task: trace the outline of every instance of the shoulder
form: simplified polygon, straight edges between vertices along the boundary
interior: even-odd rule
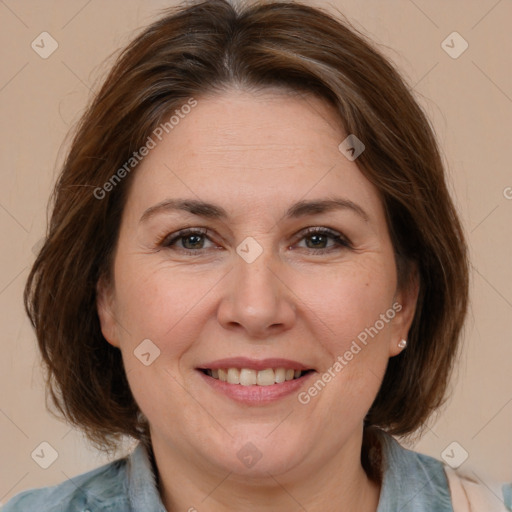
[[[435,458],[403,447],[396,439],[384,432],[379,432],[383,450],[381,465],[383,472],[383,484],[381,492],[382,507],[378,509],[378,512],[406,509],[422,512],[431,510],[451,512],[512,512],[512,484],[500,484],[485,476],[483,480],[470,471],[454,470],[446,464]]]
[[[85,512],[113,510],[129,510],[129,503],[126,488],[126,468],[127,458],[122,458],[88,472],[69,479],[55,486],[28,490],[13,497],[0,511],[5,512],[32,512],[36,510],[40,512]]]
[[[501,484],[491,479],[485,478],[485,482],[475,474],[468,471],[457,471],[446,465],[444,465],[445,472],[447,476],[455,512],[477,511],[494,512],[503,512],[512,511],[512,483]]]

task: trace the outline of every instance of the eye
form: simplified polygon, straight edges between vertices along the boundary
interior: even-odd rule
[[[325,227],[311,227],[302,231],[298,236],[298,247],[314,254],[324,254],[333,251],[346,249],[352,247],[351,243],[340,233]],[[166,236],[158,244],[158,246],[169,249],[192,255],[196,254],[204,250],[218,248],[208,235],[210,231],[206,228],[187,228]],[[305,247],[299,244],[305,241]]]
[[[329,252],[333,250],[347,249],[352,247],[350,242],[340,233],[328,228],[320,227],[311,227],[301,233],[300,242],[304,241],[306,245],[306,249],[310,252],[315,253],[322,253]]]
[[[207,241],[211,241],[207,235],[209,230],[205,228],[194,228],[192,229],[185,229],[167,236],[158,244],[161,246],[167,248],[175,248],[183,252],[192,253],[207,248],[204,243]]]

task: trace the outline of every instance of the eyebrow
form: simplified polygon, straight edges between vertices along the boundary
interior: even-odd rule
[[[141,217],[139,222],[145,222],[156,215],[162,213],[174,211],[183,211],[206,218],[215,219],[227,219],[228,215],[226,210],[220,206],[215,204],[193,199],[167,199],[147,209]],[[335,210],[347,210],[352,211],[362,218],[365,222],[369,222],[369,217],[362,207],[350,200],[343,198],[329,198],[331,199],[313,200],[308,201],[302,200],[292,205],[285,213],[285,218],[298,218],[310,215],[319,214]]]

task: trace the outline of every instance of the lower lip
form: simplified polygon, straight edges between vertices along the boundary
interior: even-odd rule
[[[209,376],[205,374],[201,371],[197,370],[206,383],[215,390],[240,403],[251,405],[262,405],[273,402],[297,392],[309,379],[315,372],[311,372],[302,377],[281,383],[265,386],[254,385],[248,386],[237,384],[231,384]]]

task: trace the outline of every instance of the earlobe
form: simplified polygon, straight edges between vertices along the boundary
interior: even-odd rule
[[[418,268],[416,263],[413,263],[409,273],[407,281],[399,291],[398,289],[395,298],[396,304],[401,305],[393,321],[393,330],[390,342],[390,357],[397,355],[407,347],[408,334],[414,318],[416,310],[420,287],[420,281]]]
[[[117,332],[113,306],[114,306],[113,292],[112,287],[109,283],[107,283],[104,277],[100,277],[96,286],[96,306],[102,333],[106,340],[112,345],[119,348],[119,342],[117,336]]]

